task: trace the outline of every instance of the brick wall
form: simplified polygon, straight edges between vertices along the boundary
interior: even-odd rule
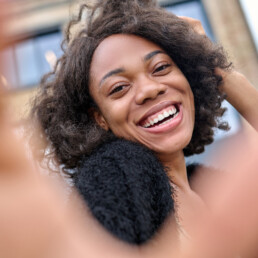
[[[228,53],[236,68],[246,75],[254,85],[258,88],[258,55],[256,51],[243,15],[238,0],[202,0],[214,33],[218,41],[224,46]],[[28,106],[28,100],[35,91],[35,89],[16,92],[10,95],[11,104],[14,108],[14,113],[21,117],[21,114],[27,114]],[[66,16],[68,15],[64,12]]]
[[[238,0],[203,0],[204,5],[210,22],[214,33],[217,39],[224,47],[228,53],[230,58],[233,62],[236,69],[240,71],[248,77],[249,79],[255,86],[258,90],[258,56],[247,25]]]

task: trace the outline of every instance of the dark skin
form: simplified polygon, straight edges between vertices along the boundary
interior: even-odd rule
[[[194,124],[194,104],[193,95],[189,84],[187,80],[180,70],[166,53],[158,46],[142,38],[132,35],[114,35],[107,38],[99,45],[94,54],[91,66],[91,72],[92,76],[90,88],[91,93],[101,112],[96,111],[95,114],[96,121],[106,130],[111,129],[115,135],[131,140],[140,142],[155,152],[165,167],[169,168],[169,176],[172,180],[177,192],[176,201],[181,204],[177,213],[180,223],[185,229],[190,227],[186,224],[195,214],[195,210],[203,209],[204,205],[199,197],[189,186],[184,158],[183,148],[188,144],[191,138]],[[162,114],[163,115],[174,109],[176,105],[181,105],[178,114],[165,124],[147,127],[143,127],[154,121]]]
[[[191,235],[191,224],[199,215],[199,211],[206,209],[204,202],[189,185],[184,158],[183,149],[190,141],[192,134],[194,122],[194,105],[192,93],[190,86],[186,79],[170,57],[158,46],[142,38],[132,35],[114,35],[107,38],[99,45],[94,54],[91,66],[91,81],[90,88],[91,94],[99,108],[94,114],[97,123],[106,130],[112,130],[115,135],[134,141],[138,141],[154,151],[164,166],[168,168],[168,174],[176,191],[175,200],[179,204],[176,211],[180,226]],[[250,122],[256,128],[256,121],[252,121],[253,117],[258,116],[258,110],[254,108],[254,104],[257,100],[257,92],[243,76],[236,71],[224,72],[216,70],[225,80],[220,90],[228,94],[228,99]],[[160,114],[164,114],[170,108],[180,104],[180,119],[175,118],[164,125],[149,126]],[[200,34],[204,33],[202,26],[196,21],[190,18],[183,18],[192,23],[195,29]],[[243,96],[251,99],[251,104],[246,100],[243,104]]]
[[[225,165],[229,170],[234,171],[234,177],[229,176],[218,177],[213,188],[221,190],[213,192],[211,187],[205,193],[209,198],[209,203],[216,217],[216,221],[209,216],[205,216],[200,225],[198,220],[192,221],[192,240],[182,242],[184,249],[184,253],[179,252],[177,248],[178,242],[173,238],[176,234],[173,216],[168,219],[158,235],[146,245],[139,248],[130,246],[115,239],[104,230],[85,209],[84,217],[81,217],[80,200],[75,196],[68,205],[63,205],[63,195],[53,183],[39,175],[31,161],[26,158],[23,143],[17,139],[13,133],[9,118],[6,114],[6,104],[1,101],[4,95],[0,95],[0,135],[2,146],[0,153],[0,190],[1,201],[0,210],[1,217],[0,221],[1,229],[0,237],[1,241],[0,250],[1,257],[60,257],[64,258],[77,257],[102,257],[108,254],[112,257],[146,257],[151,258],[164,257],[189,257],[229,257],[224,254],[230,252],[237,246],[240,251],[254,257],[256,244],[257,234],[258,209],[256,203],[257,189],[257,165],[256,156],[251,154],[257,153],[257,135],[252,137],[252,144],[247,146],[244,153],[235,151],[241,149],[243,142],[237,142],[226,149],[222,156],[227,156]],[[243,205],[238,205],[240,200]],[[199,216],[203,213],[199,210]],[[241,223],[244,219],[245,223]]]
[[[175,224],[173,218],[169,219],[157,237],[148,245],[138,249],[124,244],[108,235],[86,211],[84,217],[80,219],[76,213],[80,200],[76,200],[64,207],[60,193],[55,186],[35,173],[35,167],[25,156],[26,152],[22,142],[17,140],[13,133],[9,120],[9,115],[6,115],[7,104],[3,102],[5,95],[0,94],[0,134],[1,142],[0,161],[1,220],[1,241],[0,252],[2,257],[63,257],[102,257],[108,254],[112,257],[185,257],[189,254],[196,257],[216,257],[225,257],[216,254],[223,254],[227,251],[226,247],[238,246],[240,251],[251,255],[254,250],[254,244],[257,238],[257,226],[258,210],[256,206],[257,186],[257,161],[253,154],[257,153],[257,132],[253,132],[252,144],[246,148],[244,153],[235,153],[235,150],[242,149],[243,143],[241,142],[228,148],[222,155],[227,156],[227,169],[234,171],[235,177],[224,177],[215,187],[219,192],[206,191],[206,195],[210,196],[209,203],[218,219],[215,224],[213,219],[201,221],[201,228],[198,220],[189,221],[192,228],[193,239],[190,244],[187,240],[183,243],[186,254],[178,253],[173,243],[178,244],[171,237],[175,236]],[[245,77],[237,72],[224,73],[217,71],[223,75],[224,83],[221,90],[226,92],[229,100],[242,114],[257,131],[257,109],[255,104],[258,103],[258,96],[257,91],[248,81]],[[229,225],[236,228],[234,235],[228,234],[227,229],[222,225]],[[245,222],[245,231],[241,227],[243,218]],[[236,199],[241,201],[244,205],[235,204]],[[200,218],[202,211],[200,209],[198,216]],[[217,242],[218,238],[223,240]],[[233,156],[228,155],[230,152]]]

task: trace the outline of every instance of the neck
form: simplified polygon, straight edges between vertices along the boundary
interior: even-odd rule
[[[190,187],[188,182],[186,166],[183,151],[174,154],[158,155],[159,160],[161,161],[163,165],[167,170],[167,174],[173,183],[174,184],[182,190],[187,189]]]

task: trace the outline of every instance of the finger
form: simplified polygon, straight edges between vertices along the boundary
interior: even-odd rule
[[[182,16],[177,16],[180,18],[184,20],[191,25],[195,32],[196,32],[201,35],[206,35],[206,34],[201,22],[198,20],[190,17]]]

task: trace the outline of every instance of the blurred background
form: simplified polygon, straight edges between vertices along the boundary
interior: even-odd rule
[[[62,40],[62,33],[64,26],[72,15],[75,14],[80,2],[71,0],[1,0],[0,5],[1,29],[5,36],[5,40],[0,45],[0,83],[9,90],[9,95],[10,106],[14,115],[14,119],[18,123],[26,118],[29,108],[29,100],[35,93],[42,76],[53,68],[57,59],[62,55],[60,44]],[[229,57],[233,62],[235,67],[249,78],[249,79],[258,89],[258,31],[254,28],[258,28],[258,20],[257,16],[258,6],[258,0],[169,0],[163,1],[159,0],[159,4],[168,10],[178,15],[192,17],[200,20],[202,23],[208,36],[214,41],[222,44],[228,53]],[[229,121],[231,128],[230,132],[224,133],[216,132],[216,142],[209,147],[205,153],[194,157],[193,160],[206,160],[223,146],[224,142],[230,140],[236,132],[245,126],[242,120],[236,111],[229,105],[225,103],[228,108],[225,120]]]

